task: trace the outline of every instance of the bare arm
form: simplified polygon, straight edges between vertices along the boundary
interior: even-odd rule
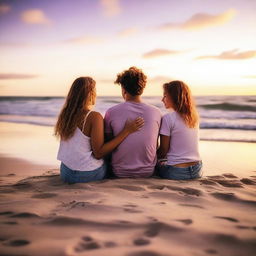
[[[157,149],[157,154],[159,159],[164,158],[165,158],[168,151],[169,151],[170,143],[170,136],[160,135],[160,146],[158,150]]]
[[[144,124],[144,120],[141,118],[137,118],[136,120],[132,121],[126,122],[125,126],[121,132],[114,138],[108,142],[107,141],[104,145],[104,122],[102,117],[99,113],[95,112],[94,111],[94,116],[92,121],[91,138],[91,144],[93,153],[95,157],[95,158],[99,159],[106,155],[112,151],[130,134],[134,132],[139,130]]]

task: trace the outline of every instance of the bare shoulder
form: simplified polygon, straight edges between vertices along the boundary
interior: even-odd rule
[[[92,122],[97,121],[102,121],[103,119],[102,115],[100,115],[102,114],[96,111],[92,111],[89,116],[89,117]]]

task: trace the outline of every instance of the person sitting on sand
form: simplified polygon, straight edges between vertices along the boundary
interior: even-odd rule
[[[189,88],[183,81],[172,81],[163,85],[163,96],[162,100],[166,109],[171,111],[163,116],[160,131],[160,146],[158,150],[158,157],[160,159],[167,157],[167,162],[162,162],[160,160],[157,166],[157,172],[160,177],[167,179],[192,179],[201,177],[202,173],[202,163],[198,149],[198,145],[199,117]]]
[[[120,132],[110,141],[104,144],[104,120],[100,113],[91,110],[91,107],[95,104],[96,94],[95,81],[89,77],[80,77],[75,80],[71,87],[62,110],[58,118],[55,128],[55,135],[60,138],[60,144],[57,159],[61,161],[60,171],[62,180],[69,183],[86,182],[104,179],[106,172],[106,167],[102,158],[104,156],[113,150],[130,134],[139,130],[143,126],[144,120],[137,115],[135,116],[136,120],[124,122],[122,128],[120,125]]]
[[[141,96],[146,85],[146,75],[139,69],[135,67],[132,67],[117,75],[116,83],[121,85],[122,95],[125,102],[119,104],[107,110],[104,120],[105,120],[105,128],[106,138],[111,138],[116,135],[121,131],[126,119],[132,119],[138,116],[142,116],[145,122],[143,127],[137,132],[132,134],[123,141],[112,153],[111,165],[114,175],[118,177],[150,177],[153,173],[157,159],[156,154],[158,134],[161,122],[161,113],[158,108],[142,102]]]

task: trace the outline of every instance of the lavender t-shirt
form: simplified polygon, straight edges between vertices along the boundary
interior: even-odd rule
[[[152,175],[157,160],[156,156],[157,142],[161,121],[161,113],[159,109],[153,106],[143,103],[125,102],[108,109],[105,115],[105,133],[116,136],[123,128],[127,119],[135,119],[140,116],[144,119],[144,126],[138,131],[129,135],[112,153],[112,168],[114,173],[119,177],[148,177]]]
[[[198,133],[199,127],[193,128],[189,128],[185,123],[178,113],[174,111],[175,112],[168,113],[163,116],[160,131],[160,135],[170,136],[170,145],[169,150],[167,154],[167,165],[174,165],[182,163],[192,162],[201,160],[198,149],[198,145],[199,137]]]

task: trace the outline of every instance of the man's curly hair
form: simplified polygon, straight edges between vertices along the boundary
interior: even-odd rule
[[[142,94],[144,89],[146,85],[147,80],[147,76],[142,72],[142,70],[135,67],[131,67],[127,70],[123,71],[123,72],[118,74],[116,79],[115,83],[120,84],[127,92],[133,96],[140,95]]]

